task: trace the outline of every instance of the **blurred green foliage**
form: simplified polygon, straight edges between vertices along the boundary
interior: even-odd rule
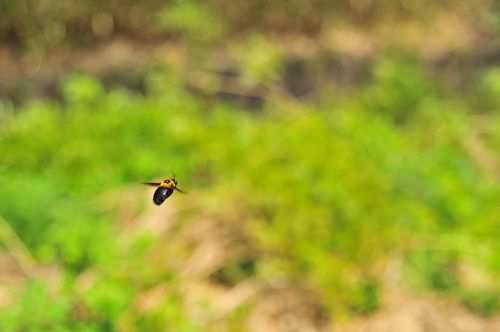
[[[453,5],[457,11],[468,12],[466,2],[454,0],[441,4],[429,1],[244,1],[149,0],[141,2],[83,1],[67,4],[57,0],[31,1],[0,1],[0,40],[19,52],[41,54],[51,49],[85,47],[118,35],[150,41],[166,38],[174,50],[146,70],[144,94],[105,85],[94,77],[79,73],[63,76],[60,101],[37,100],[16,106],[0,100],[0,256],[18,257],[12,242],[25,247],[36,263],[13,276],[12,303],[0,309],[1,331],[178,331],[221,330],[217,323],[190,309],[183,292],[189,285],[176,260],[187,260],[194,250],[182,233],[208,220],[227,230],[227,239],[239,244],[240,253],[209,274],[210,281],[222,287],[234,287],[249,280],[266,290],[278,285],[295,285],[317,300],[320,313],[331,320],[372,313],[383,304],[385,289],[395,284],[452,298],[483,315],[498,315],[500,308],[500,203],[500,68],[488,66],[468,93],[445,88],[411,52],[398,50],[373,58],[373,69],[362,85],[343,94],[331,85],[318,87],[320,97],[309,103],[284,94],[284,68],[295,56],[277,39],[298,32],[301,37],[326,34],[314,41],[327,44],[329,28],[351,22],[366,27],[377,21],[428,17]],[[167,211],[172,205],[180,222],[166,235],[130,230],[130,224],[152,211]],[[149,191],[139,183],[169,176],[174,171],[187,196],[175,195],[159,208],[151,205]],[[225,315],[226,330],[245,331],[245,320],[255,304],[250,300]],[[224,58],[220,77],[203,70],[214,56]],[[228,95],[259,99],[258,106],[234,102]],[[476,14],[482,17],[497,4],[487,0]],[[221,54],[204,52],[227,42]],[[202,301],[195,305],[203,314],[209,305]],[[491,13],[489,24],[498,25],[498,19]],[[297,48],[306,53],[310,43]]]
[[[500,140],[500,112],[489,111],[487,125],[478,129],[466,100],[442,93],[415,62],[388,58],[375,67],[373,81],[355,95],[327,101],[316,106],[297,103],[292,112],[282,105],[267,103],[258,115],[224,102],[190,94],[177,79],[176,71],[157,69],[150,74],[145,97],[120,89],[106,91],[96,79],[78,73],[65,81],[63,103],[35,102],[10,113],[6,108],[1,112],[0,212],[40,263],[61,265],[64,280],[55,296],[44,278],[25,283],[14,306],[0,313],[0,320],[7,331],[73,330],[78,331],[116,330],[125,323],[139,330],[153,331],[175,326],[176,331],[198,331],[199,325],[186,312],[176,287],[183,282],[171,266],[152,266],[148,258],[158,239],[134,238],[133,250],[123,250],[122,239],[116,236],[117,216],[102,199],[107,192],[119,202],[120,193],[136,187],[135,196],[140,191],[139,182],[177,173],[181,186],[197,196],[200,215],[213,213],[240,228],[253,253],[242,261],[233,261],[212,276],[220,282],[231,285],[250,278],[266,285],[282,279],[301,284],[319,297],[323,310],[333,317],[373,312],[381,303],[389,265],[401,259],[402,282],[413,287],[450,295],[485,315],[499,312],[500,250],[498,220],[500,214],[498,177],[472,151],[467,140],[481,130],[480,144],[498,161]],[[138,295],[152,286],[164,284],[168,288],[154,312],[141,312],[134,304]],[[484,95],[490,94],[500,84],[496,68],[484,75]],[[474,284],[460,271],[470,267],[487,282]],[[247,310],[233,312],[236,326]],[[44,312],[34,312],[34,306],[43,306]],[[238,218],[231,217],[233,209],[238,210]],[[85,287],[86,277],[94,280]],[[258,65],[255,74],[262,79]]]
[[[444,3],[435,1],[411,0],[404,1],[398,0],[375,1],[357,0],[341,0],[337,1],[321,0],[308,1],[300,0],[288,0],[277,2],[260,0],[256,1],[236,0],[230,2],[222,0],[146,0],[138,4],[133,1],[104,1],[86,0],[70,3],[54,0],[26,1],[20,0],[0,0],[0,12],[2,16],[0,23],[0,40],[30,53],[42,53],[53,48],[90,45],[99,41],[105,41],[112,35],[126,35],[137,38],[152,39],[168,36],[178,36],[198,42],[211,42],[220,41],[222,37],[240,37],[242,33],[263,32],[296,33],[312,35],[318,34],[340,24],[354,24],[362,26],[369,26],[374,23],[386,20],[390,21],[395,19],[423,21],[430,20],[438,13],[454,11],[463,12],[475,23],[498,31],[498,19],[496,15],[497,3],[492,0],[482,1],[480,5],[459,0],[449,0]]]

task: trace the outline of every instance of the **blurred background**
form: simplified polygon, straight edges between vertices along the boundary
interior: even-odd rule
[[[348,0],[236,0],[118,1],[0,0],[0,325],[2,331],[418,331],[500,331],[500,10],[498,1]],[[175,193],[160,208],[152,204],[153,189],[140,182],[166,179],[174,173],[187,195]]]

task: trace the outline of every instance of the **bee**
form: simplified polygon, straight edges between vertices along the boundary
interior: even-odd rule
[[[143,184],[151,186],[156,186],[157,188],[153,195],[153,200],[154,204],[158,205],[158,206],[162,204],[165,200],[173,194],[174,190],[184,193],[186,193],[177,187],[177,182],[174,175],[172,178],[164,180],[163,182],[144,182]]]

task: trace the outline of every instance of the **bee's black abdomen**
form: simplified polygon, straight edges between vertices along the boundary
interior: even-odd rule
[[[161,187],[157,188],[153,196],[153,201],[156,205],[160,205],[173,193],[173,189],[163,188],[165,187]]]

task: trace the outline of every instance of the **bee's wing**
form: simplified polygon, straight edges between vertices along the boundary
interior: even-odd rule
[[[187,192],[184,191],[176,187],[174,189],[182,193],[186,194]]]
[[[143,182],[144,185],[153,186],[158,186],[162,183],[160,182]]]

